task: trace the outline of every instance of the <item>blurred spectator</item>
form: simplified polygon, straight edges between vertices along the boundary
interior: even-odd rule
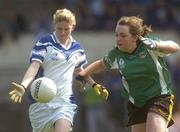
[[[1,30],[0,28],[1,32],[2,30],[1,26],[3,26],[3,35],[7,35],[6,34],[10,35],[11,39],[16,41],[17,40],[18,40],[20,34],[25,32],[27,27],[26,23],[25,16],[17,11],[15,7],[11,5],[5,5],[4,9],[1,13],[1,15],[0,13],[2,19],[1,20],[0,26]]]
[[[94,22],[92,26],[93,29],[103,29],[105,21],[104,21],[103,17],[105,12],[104,5],[105,1],[104,3],[103,0],[89,0],[89,9],[93,17],[93,20]]]
[[[151,5],[147,10],[146,15],[147,15],[147,19],[146,17],[148,23],[151,23],[153,27],[162,28],[160,29],[164,28],[168,28],[170,26],[170,22],[171,22],[169,18],[170,16],[168,10],[169,12],[168,8],[169,9],[166,4],[164,0],[157,0],[152,4]]]
[[[41,9],[37,9],[35,10],[36,14],[35,12],[32,17],[33,17],[31,24],[31,29],[35,36],[36,36],[36,40],[37,40],[43,36],[44,35],[50,32],[51,30],[51,21],[49,21],[53,18],[50,19],[47,14],[48,13],[44,12],[45,11]]]
[[[17,20],[17,16],[16,12],[13,8],[9,7],[10,8],[6,8],[6,10],[4,14],[4,16],[6,23],[8,34],[9,32],[13,40],[17,40],[19,36],[19,32]]]
[[[24,15],[23,15],[19,13],[16,14],[17,27],[20,33],[23,33],[27,31],[27,23],[25,18]]]
[[[79,25],[78,29],[85,30],[112,30],[114,25],[118,18],[124,15],[128,16],[130,15],[134,15],[143,17],[148,23],[151,23],[154,28],[158,28],[162,29],[163,28],[167,29],[167,27],[172,27],[178,31],[180,28],[180,18],[179,14],[180,10],[179,8],[180,4],[180,0],[170,0],[172,1],[164,0],[135,0],[137,1],[131,0],[105,0],[107,1],[101,0],[60,0],[62,1],[56,0],[51,1],[45,0],[49,3],[46,5],[44,5],[42,0],[36,0],[36,7],[32,4],[26,5],[32,1],[28,0],[24,1],[16,2],[17,0],[12,1],[8,0],[3,2],[2,3],[0,9],[2,10],[1,14],[4,16],[3,20],[7,27],[7,31],[12,33],[13,38],[17,38],[19,30],[25,30],[26,26],[28,26],[25,21],[30,19],[34,21],[29,21],[29,24],[36,26],[32,29],[36,32],[39,28],[43,29],[49,28],[49,18],[47,14],[51,13],[55,8],[69,8],[77,14],[77,18]],[[33,13],[29,14],[30,10]],[[11,5],[11,7],[8,6]]]

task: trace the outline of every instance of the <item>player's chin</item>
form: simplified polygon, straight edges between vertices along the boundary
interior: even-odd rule
[[[121,51],[124,52],[128,52],[129,51],[128,48],[125,47],[121,45],[122,46],[118,45],[117,44],[117,48]]]

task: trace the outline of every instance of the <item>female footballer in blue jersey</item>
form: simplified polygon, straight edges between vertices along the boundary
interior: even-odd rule
[[[128,107],[128,111],[129,119],[128,126],[131,126],[131,132],[165,132],[167,127],[171,126],[174,123],[172,118],[173,104],[173,92],[172,83],[168,69],[166,64],[164,60],[164,56],[177,52],[180,49],[178,44],[170,40],[166,41],[163,41],[151,35],[150,36],[151,28],[144,24],[142,19],[134,16],[120,18],[117,23],[115,31],[116,37],[116,46],[106,55],[101,59],[94,62],[87,67],[82,71],[79,74],[80,77],[84,77],[92,74],[97,73],[106,69],[118,69],[119,73],[122,75],[122,79],[124,87],[124,93],[125,97],[129,100]]]
[[[53,16],[54,32],[39,39],[39,40],[35,45],[32,50],[31,59],[30,57],[31,62],[30,66],[26,72],[22,81],[20,84],[12,82],[13,89],[10,93],[11,100],[16,103],[21,103],[22,98],[25,92],[25,89],[28,88],[32,81],[37,77],[41,77],[43,76],[52,79],[55,83],[57,87],[57,94],[54,99],[47,103],[43,103],[35,102],[30,105],[29,112],[29,116],[33,131],[34,132],[69,132],[71,127],[73,123],[73,118],[76,111],[77,107],[72,88],[72,81],[73,75],[78,73],[82,69],[83,65],[87,63],[86,57],[84,51],[81,47],[79,42],[74,39],[71,34],[74,29],[76,24],[75,15],[70,11],[66,9],[58,9]],[[100,89],[99,85],[93,85],[95,89]],[[91,79],[90,82],[92,84],[95,82]],[[108,92],[105,90],[106,94]]]

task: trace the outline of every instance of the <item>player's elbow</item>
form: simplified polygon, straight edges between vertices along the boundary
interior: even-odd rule
[[[175,48],[176,52],[178,51],[180,51],[180,47],[177,43]]]
[[[180,50],[180,46],[175,42],[170,40],[166,41],[163,41],[163,42],[166,46],[168,50],[169,53],[175,53],[179,51]]]
[[[171,41],[172,46],[173,44],[172,48],[174,52],[174,53],[179,51],[180,49],[179,43],[178,45],[176,42]]]

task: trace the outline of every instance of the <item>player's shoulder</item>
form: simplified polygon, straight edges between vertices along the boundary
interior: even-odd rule
[[[52,42],[53,40],[52,34],[47,34],[45,35],[44,35],[39,38],[39,42],[44,43],[48,42]]]
[[[37,49],[43,49],[49,47],[47,46],[52,46],[54,42],[53,37],[52,39],[52,34],[46,34],[48,35],[44,35],[39,38],[35,43],[34,48]]]
[[[116,46],[114,47],[113,48],[109,50],[108,54],[105,55],[107,55],[111,58],[116,58],[117,54],[120,54],[121,51],[119,50],[118,49]]]
[[[81,45],[81,44],[78,40],[71,36],[71,41],[76,45]]]
[[[52,44],[55,43],[55,39],[54,41],[53,36],[52,34],[47,34],[42,36],[38,39],[38,40],[35,45],[35,47],[45,47],[43,48],[50,46],[54,45]]]
[[[73,37],[72,39],[73,47],[75,47],[79,49],[83,49],[81,43],[75,39]]]

